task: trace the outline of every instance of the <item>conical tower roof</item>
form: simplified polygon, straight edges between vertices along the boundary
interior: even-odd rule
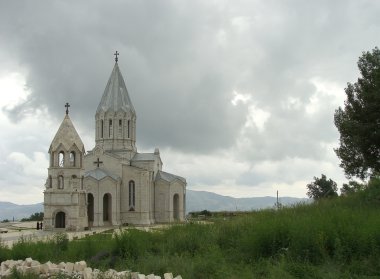
[[[96,113],[105,112],[116,112],[120,111],[127,112],[129,111],[135,114],[135,111],[131,101],[123,78],[119,68],[117,62],[116,62],[103,94],[101,101],[97,109]]]
[[[68,150],[75,144],[80,151],[84,150],[84,145],[75,128],[68,114],[66,114],[50,146],[49,152],[51,150],[55,150],[60,146],[58,145],[62,144],[66,150]]]

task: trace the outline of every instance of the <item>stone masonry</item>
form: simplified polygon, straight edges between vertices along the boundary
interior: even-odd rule
[[[24,260],[8,260],[1,263],[0,270],[0,278],[6,278],[11,276],[13,271],[15,271],[23,275],[32,274],[39,275],[40,278],[54,278],[61,274],[69,276],[73,278],[88,279],[106,278],[113,279],[165,279],[181,279],[183,278],[179,275],[174,278],[172,273],[165,273],[163,277],[152,274],[146,275],[136,272],[132,272],[128,270],[119,272],[115,270],[111,269],[104,272],[88,267],[85,261],[81,261],[73,263],[69,262],[62,262],[58,264],[54,264],[49,261],[43,264],[31,258],[27,258]]]

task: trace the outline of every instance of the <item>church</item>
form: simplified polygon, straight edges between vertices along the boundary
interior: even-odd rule
[[[163,165],[158,147],[151,153],[138,153],[136,146],[136,114],[118,64],[118,52],[116,52],[115,64],[95,114],[95,147],[86,153],[84,145],[69,116],[69,104],[66,103],[66,114],[55,136],[52,141],[48,152],[50,157],[47,179],[44,192],[44,230],[65,230],[76,231],[105,226],[118,226],[130,224],[139,225],[148,225],[159,223],[184,222],[185,210],[186,181],[183,177],[162,171]]]

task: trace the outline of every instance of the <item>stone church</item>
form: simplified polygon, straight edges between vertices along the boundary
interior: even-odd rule
[[[162,171],[163,164],[158,147],[151,153],[138,153],[136,146],[136,113],[127,90],[123,77],[120,71],[116,52],[115,64],[95,114],[95,147],[86,153],[84,145],[69,116],[69,104],[66,102],[66,114],[49,148],[50,162],[44,194],[44,230],[60,229],[77,231],[100,226],[118,226],[127,224],[146,225],[157,223],[179,222],[184,220],[185,210],[186,180],[182,177]]]

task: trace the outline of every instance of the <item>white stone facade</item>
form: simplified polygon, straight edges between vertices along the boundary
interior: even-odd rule
[[[147,225],[157,223],[180,222],[184,220],[185,212],[185,204],[186,182],[184,178],[162,171],[162,163],[158,148],[152,153],[138,153],[136,146],[136,114],[117,63],[116,62],[95,115],[95,147],[85,154],[84,146],[67,113],[49,149],[50,159],[46,189],[44,193],[44,229],[49,230],[53,229],[72,230],[82,230],[89,227],[110,226],[129,224]]]

